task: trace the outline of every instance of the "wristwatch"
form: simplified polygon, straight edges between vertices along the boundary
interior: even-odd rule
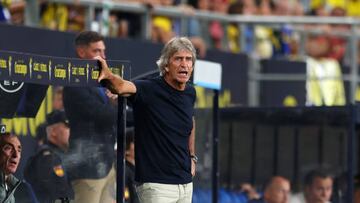
[[[192,160],[193,160],[196,165],[198,161],[198,157],[196,155],[192,155],[190,156]]]

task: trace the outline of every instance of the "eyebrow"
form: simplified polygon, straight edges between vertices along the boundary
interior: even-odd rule
[[[15,149],[16,147],[15,145],[9,142],[5,142],[3,146],[2,147],[6,145],[10,145],[11,146]],[[22,147],[20,144],[17,148],[20,149],[22,149]]]
[[[176,56],[175,54],[174,58],[181,58],[192,59],[192,56]]]

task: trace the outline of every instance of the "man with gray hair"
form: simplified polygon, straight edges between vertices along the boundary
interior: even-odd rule
[[[192,193],[193,189],[192,178],[195,174],[195,165],[198,159],[195,155],[194,106],[196,95],[194,87],[188,84],[196,58],[196,52],[191,42],[186,37],[175,37],[168,42],[163,49],[158,64],[161,74],[159,77],[148,80],[139,80],[131,82],[111,73],[105,61],[99,57],[95,58],[101,62],[102,68],[98,81],[104,80],[108,87],[112,92],[120,95],[127,96],[133,107],[135,131],[135,181],[139,183],[136,187],[141,203],[166,203],[170,202],[185,203],[190,203],[192,199]]]
[[[14,134],[2,131],[0,134],[0,150],[1,148],[0,155],[0,202],[5,203],[15,203],[15,199],[14,194],[15,191],[21,183],[22,181],[19,180],[13,175],[16,171],[20,161],[21,156],[22,146],[18,137]],[[5,130],[6,130],[4,126],[0,126]]]

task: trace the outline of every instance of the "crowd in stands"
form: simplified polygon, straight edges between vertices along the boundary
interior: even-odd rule
[[[190,38],[197,50],[200,58],[205,58],[207,49],[215,49],[235,53],[245,53],[257,59],[298,59],[306,61],[308,65],[307,76],[312,79],[308,80],[306,85],[307,93],[306,105],[346,105],[346,99],[342,76],[342,72],[351,66],[351,44],[348,38],[336,34],[341,33],[351,33],[351,26],[343,24],[308,24],[304,25],[284,24],[277,27],[257,24],[248,24],[240,29],[237,23],[226,23],[216,20],[206,20],[197,18],[192,15],[199,11],[209,14],[215,14],[253,16],[309,16],[360,17],[360,0],[319,0],[309,1],[311,5],[306,5],[300,0],[189,0],[185,1],[175,0],[134,0],[130,1],[114,0],[112,1],[101,1],[105,7],[111,8],[111,4],[120,3],[145,5],[151,14],[150,21],[151,27],[148,40],[157,43],[164,43],[174,36],[183,35],[181,19],[152,13],[150,9],[158,7],[167,7],[176,9],[189,16],[186,23],[186,35]],[[77,0],[72,4],[58,3],[39,1],[40,26],[50,29],[65,31],[78,32],[89,28],[86,21],[87,7],[81,4],[81,0]],[[91,29],[111,37],[139,39],[143,37],[144,19],[141,14],[128,11],[110,9],[110,12],[103,12],[104,9],[97,8],[91,25]],[[22,0],[2,0],[0,20],[4,20],[16,24],[25,24],[25,9],[29,3]],[[309,31],[304,36],[299,30]],[[360,65],[360,51],[358,51],[358,62]],[[360,47],[359,40],[357,46]]]
[[[201,56],[205,56],[206,48],[216,49],[233,52],[245,52],[263,58],[295,56],[299,54],[299,34],[293,25],[283,25],[276,29],[266,26],[248,26],[243,30],[239,30],[237,24],[225,24],[216,20],[208,22],[190,17],[187,24],[187,34],[199,50]],[[119,2],[144,4],[150,9],[158,6],[175,8],[190,16],[198,11],[221,14],[255,16],[343,16],[360,17],[360,0],[318,0],[310,1],[310,5],[306,5],[300,0],[190,0],[186,1],[174,0],[135,0],[129,1],[113,0],[111,1],[98,1],[104,3],[104,6]],[[44,1],[39,1],[41,26],[51,29],[78,32],[84,30],[86,25],[85,19],[86,7],[80,4],[81,0],[77,0],[73,4],[51,3]],[[141,38],[142,19],[140,14],[110,9],[110,13],[104,14],[101,9],[96,9],[94,18],[90,28],[112,37],[120,37]],[[350,27],[341,25],[305,25],[303,29],[319,29],[325,34],[308,37],[306,49],[307,55],[315,57],[328,57],[343,62],[348,40],[330,34],[335,31],[347,31]],[[175,35],[181,35],[180,19],[154,14],[151,18],[151,41],[162,43],[166,42]],[[20,0],[1,0],[1,6],[4,14],[0,18],[16,24],[24,24],[26,1]],[[246,35],[246,45],[239,45],[239,35]]]
[[[186,1],[174,0],[134,0],[130,1],[114,0],[112,1],[96,1],[103,3],[104,7],[110,8],[109,12],[104,12],[104,9],[95,9],[94,19],[90,23],[91,29],[111,37],[140,39],[144,36],[143,31],[144,19],[141,14],[128,11],[111,9],[111,4],[119,3],[145,5],[150,13],[151,27],[148,40],[157,43],[164,43],[176,35],[187,35],[197,49],[199,57],[204,58],[208,49],[215,49],[235,53],[245,53],[258,59],[298,59],[306,61],[308,65],[307,76],[312,79],[308,80],[306,86],[307,92],[306,105],[346,105],[346,99],[342,76],[343,70],[350,67],[352,58],[350,56],[351,45],[348,38],[336,35],[336,33],[348,33],[352,30],[349,25],[339,24],[309,24],[303,25],[283,24],[276,28],[268,25],[248,24],[240,29],[237,23],[226,23],[216,20],[206,20],[193,17],[193,14],[199,11],[209,14],[237,15],[250,16],[311,16],[360,17],[360,0],[318,0],[310,1],[310,5],[306,5],[300,0],[190,0]],[[63,31],[79,32],[89,27],[86,17],[87,7],[81,4],[81,0],[77,0],[72,4],[55,3],[44,1],[39,1],[40,19],[41,26],[46,28]],[[24,24],[26,2],[21,0],[2,0],[3,14],[1,18],[15,24]],[[152,13],[151,8],[166,7],[176,9],[188,16],[185,26],[186,33],[182,32],[183,25],[181,19]],[[309,30],[305,36],[298,30]],[[357,58],[360,64],[360,51]],[[244,41],[244,45],[239,43]]]

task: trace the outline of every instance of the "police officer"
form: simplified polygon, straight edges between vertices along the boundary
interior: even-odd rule
[[[74,193],[65,171],[62,158],[68,147],[69,131],[68,123],[64,111],[56,110],[47,115],[47,123],[46,130],[47,138],[44,145],[40,146],[36,154],[28,160],[24,174],[26,181],[30,183],[40,203],[51,203],[56,201],[54,200],[62,200],[62,202],[68,202],[68,199],[73,199]]]

